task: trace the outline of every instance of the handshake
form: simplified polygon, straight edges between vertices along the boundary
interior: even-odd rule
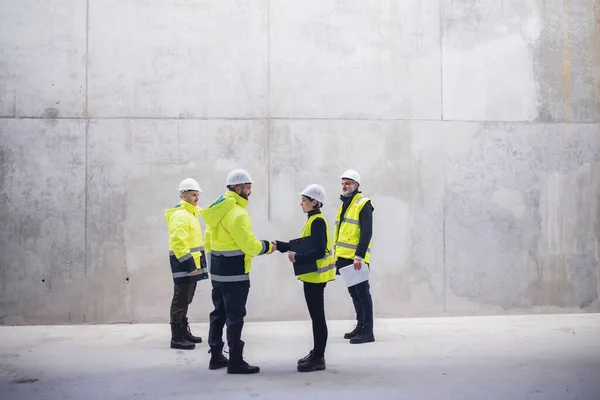
[[[277,241],[270,241],[271,245],[271,250],[266,254],[270,254],[278,250],[281,252],[285,252],[286,250],[284,249],[289,248],[289,245],[285,242],[280,242],[283,247],[282,249],[278,249],[277,246]],[[295,262],[295,252],[291,251],[287,251],[289,261],[291,262]]]

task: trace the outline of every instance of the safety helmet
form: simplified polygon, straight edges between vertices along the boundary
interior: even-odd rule
[[[310,198],[316,200],[322,204],[326,203],[325,202],[326,196],[326,192],[324,188],[320,185],[316,184],[310,184],[300,193],[298,193],[302,195]]]
[[[236,169],[231,171],[228,176],[226,182],[226,186],[230,186],[242,184],[249,184],[253,183],[252,178],[248,172],[243,169]]]
[[[179,190],[180,192],[189,191],[197,191],[202,192],[202,191],[197,181],[192,178],[187,178],[180,182],[179,186]]]
[[[359,184],[360,184],[360,176],[358,172],[352,169],[350,169],[346,171],[341,175],[342,180],[343,179],[350,179],[354,181]]]

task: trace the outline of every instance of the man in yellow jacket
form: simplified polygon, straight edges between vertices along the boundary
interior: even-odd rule
[[[180,183],[179,190],[181,202],[173,208],[165,210],[165,217],[169,232],[169,253],[172,277],[174,282],[174,292],[170,310],[171,338],[170,348],[189,350],[195,348],[195,343],[202,343],[202,338],[192,335],[187,317],[188,306],[192,302],[198,281],[208,279],[201,228],[198,217],[201,208],[197,207],[201,190],[198,182],[191,178],[187,178]]]
[[[248,172],[242,169],[236,169],[229,174],[226,181],[227,191],[208,207],[199,213],[207,225],[206,244],[210,259],[210,274],[212,285],[212,298],[214,309],[210,314],[209,342],[211,357],[208,369],[217,369],[227,366],[227,372],[231,374],[250,374],[260,372],[259,367],[250,365],[242,359],[244,343],[241,338],[246,310],[246,304],[250,286],[249,276],[252,258],[259,255],[272,253],[275,249],[275,244],[268,241],[258,240],[252,232],[252,224],[246,208],[252,187],[252,179]],[[223,355],[223,327],[227,324],[227,339],[230,357],[228,361]]]

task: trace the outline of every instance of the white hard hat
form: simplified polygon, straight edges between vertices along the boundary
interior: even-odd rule
[[[249,184],[253,183],[250,174],[246,170],[242,169],[236,169],[231,171],[228,176],[226,181],[226,185],[228,186],[242,184]]]
[[[346,171],[341,175],[342,180],[343,179],[350,179],[360,184],[360,174],[356,171],[352,169],[350,169]]]
[[[187,178],[180,182],[179,186],[179,190],[180,192],[187,191],[197,191],[202,192],[202,191],[197,181],[192,178]]]
[[[320,185],[316,184],[309,184],[300,194],[315,200],[323,204],[325,203],[326,196],[326,192],[324,188]]]

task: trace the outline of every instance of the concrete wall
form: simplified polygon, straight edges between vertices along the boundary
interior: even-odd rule
[[[330,193],[324,212],[331,221],[338,203],[339,174],[349,167],[359,170],[376,209],[372,283],[376,317],[394,316],[599,311],[600,239],[600,0],[387,0],[269,0],[172,1],[0,0],[0,324],[166,321],[172,288],[167,255],[167,234],[162,210],[178,202],[177,183],[191,175],[203,186],[201,205],[207,205],[224,190],[224,179],[230,168],[246,167],[256,179],[249,207],[257,235],[268,240],[297,237],[304,221],[297,192],[310,182],[322,183]],[[294,278],[284,255],[278,253],[255,259],[249,305],[250,320],[307,319],[301,286]],[[352,304],[341,279],[327,286],[327,313],[329,318],[353,318]],[[210,310],[209,283],[201,283],[191,310],[193,320],[205,321]]]

